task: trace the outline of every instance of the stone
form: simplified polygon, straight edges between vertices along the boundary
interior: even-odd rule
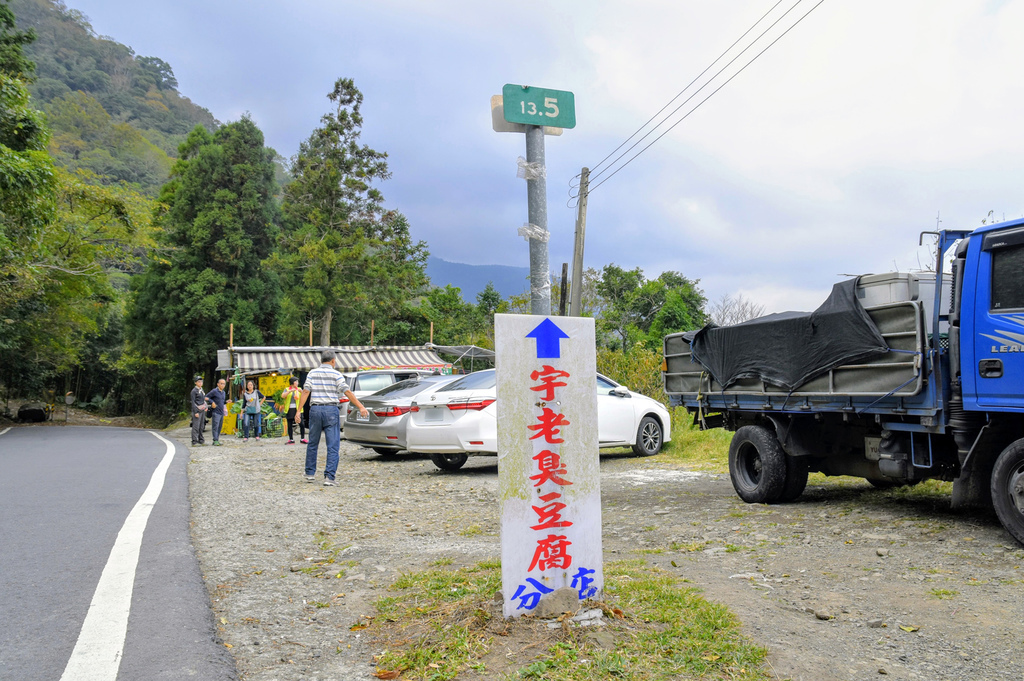
[[[569,587],[562,587],[549,594],[545,595],[540,601],[533,614],[540,618],[548,618],[557,617],[567,612],[575,614],[579,610],[580,604],[579,595],[576,589]]]
[[[890,549],[882,548],[878,548],[880,549],[876,549],[876,554],[880,557],[885,557],[889,556],[890,551],[888,550]]]
[[[873,628],[880,628],[884,626],[884,621],[880,618],[876,618],[868,621],[867,623],[868,627]]]
[[[823,610],[816,610],[814,613],[815,617],[820,620],[827,621],[832,619],[835,617],[827,611],[822,609]]]

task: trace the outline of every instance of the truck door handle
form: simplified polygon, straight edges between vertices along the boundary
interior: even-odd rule
[[[1003,365],[1001,360],[997,359],[987,359],[979,361],[979,375],[983,378],[999,378],[1003,376]]]

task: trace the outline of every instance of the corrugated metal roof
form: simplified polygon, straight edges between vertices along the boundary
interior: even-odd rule
[[[346,346],[332,348],[337,354],[336,368],[340,371],[356,371],[372,369],[405,368],[433,369],[446,367],[446,363],[432,351],[423,347],[407,346]],[[237,347],[232,349],[234,367],[244,372],[286,370],[311,370],[321,364],[320,357],[323,347]]]

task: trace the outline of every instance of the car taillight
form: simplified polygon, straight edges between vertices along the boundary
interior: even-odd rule
[[[407,413],[413,410],[409,407],[390,406],[383,410],[375,411],[373,412],[376,416],[384,418],[388,417],[399,416]]]
[[[413,405],[410,409],[410,411],[415,413],[420,411],[420,407],[417,405]]]
[[[477,400],[457,401],[451,402],[447,405],[449,409],[453,411],[460,410],[470,410],[479,411],[484,409],[495,402],[495,399],[484,399],[482,400]]]

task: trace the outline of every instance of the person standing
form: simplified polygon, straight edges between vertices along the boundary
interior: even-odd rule
[[[333,350],[328,349],[321,352],[321,365],[309,373],[304,384],[298,409],[293,419],[298,423],[304,405],[309,400],[311,407],[309,413],[309,440],[306,451],[305,480],[311,483],[315,481],[318,448],[321,432],[326,437],[327,453],[323,485],[328,486],[336,486],[335,478],[339,459],[340,431],[339,399],[344,395],[357,408],[362,416],[368,416],[368,412],[351,390],[345,381],[344,376],[335,368],[336,356]]]
[[[243,442],[247,442],[249,437],[249,431],[250,423],[254,422],[253,430],[257,441],[260,441],[262,414],[261,408],[265,397],[255,387],[254,381],[249,380],[246,385],[246,390],[241,394],[243,417]]]
[[[286,419],[288,426],[288,439],[286,443],[287,445],[295,444],[294,437],[294,429],[297,422],[300,430],[300,438],[303,443],[307,443],[305,436],[305,428],[301,419],[295,419],[296,414],[299,413],[298,406],[301,399],[302,392],[298,385],[298,378],[292,377],[289,382],[289,386],[283,392],[283,396],[284,408],[286,412]]]
[[[224,419],[227,415],[226,406],[227,395],[225,391],[226,383],[226,379],[218,379],[216,388],[206,394],[206,401],[211,408],[210,412],[212,421],[212,444],[215,446],[221,446],[220,437]]]
[[[203,390],[203,377],[197,374],[194,378],[194,387],[189,396],[190,410],[192,414],[191,429],[191,443],[193,446],[205,444],[204,435],[207,408],[205,392]]]

